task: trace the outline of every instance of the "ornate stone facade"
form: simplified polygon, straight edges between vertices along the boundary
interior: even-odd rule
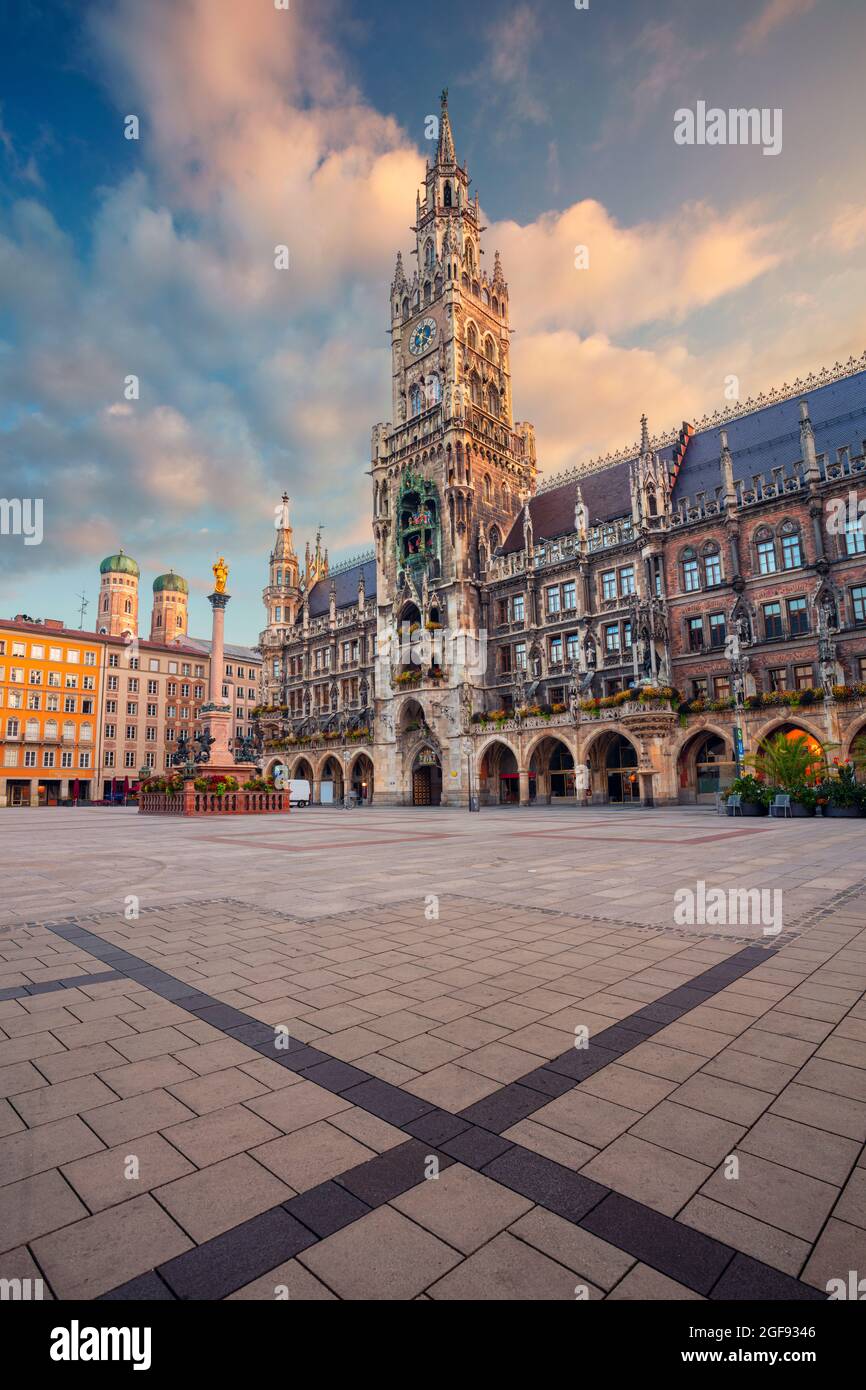
[[[508,286],[498,252],[491,275],[481,269],[482,227],[465,166],[458,165],[444,93],[438,148],[415,204],[417,270],[408,278],[399,254],[390,296],[394,422],[373,427],[371,464],[374,553],[331,571],[319,537],[300,574],[284,497],[265,594],[265,703],[261,716],[271,767],[278,759],[314,783],[313,799],[339,800],[349,789],[380,804],[495,803],[554,798],[658,804],[710,798],[733,775],[736,753],[754,751],[770,731],[795,725],[845,754],[866,723],[866,528],[856,489],[866,470],[866,357],[653,439],[644,416],[639,444],[538,487],[533,426],[513,423]]]

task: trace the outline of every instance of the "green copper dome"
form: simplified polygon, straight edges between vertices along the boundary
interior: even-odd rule
[[[153,592],[157,593],[165,591],[170,591],[189,595],[188,582],[183,578],[171,571],[158,577],[153,584]]]
[[[136,562],[121,550],[118,553],[105,558],[100,565],[100,573],[104,575],[108,573],[122,573],[130,575],[136,578],[140,578],[140,571]]]

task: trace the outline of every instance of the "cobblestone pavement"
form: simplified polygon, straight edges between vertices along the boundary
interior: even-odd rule
[[[0,959],[0,1278],[41,1278],[53,1298],[823,1299],[828,1281],[866,1267],[866,871],[860,822],[733,823],[705,811],[365,811],[308,810],[283,819],[185,823],[138,819],[133,811],[92,809],[7,812],[0,821],[4,894]],[[709,888],[782,890],[783,917],[771,935],[760,922],[674,922],[674,892]]]

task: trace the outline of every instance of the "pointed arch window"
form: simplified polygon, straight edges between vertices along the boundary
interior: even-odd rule
[[[474,249],[472,243],[468,242],[466,249],[466,267],[471,274],[474,270],[475,265],[474,254]]]
[[[477,373],[473,373],[470,379],[471,398],[474,405],[481,405],[481,382]]]
[[[452,187],[450,181],[446,181],[444,188],[444,206],[448,208],[452,207]]]
[[[490,413],[498,418],[500,414],[500,399],[498,391],[495,386],[490,386],[488,396],[488,408]]]
[[[484,343],[484,350],[486,358],[491,361],[495,361],[496,354],[494,341],[491,335],[486,335]]]
[[[442,390],[439,375],[435,373],[429,377],[427,384],[427,400],[428,408],[432,408],[440,403],[442,396]]]
[[[424,300],[425,304],[429,304],[432,297],[432,286],[429,280],[425,282],[424,289]]]
[[[421,388],[418,384],[414,384],[410,391],[410,413],[413,417],[421,413],[423,406],[423,393]]]
[[[467,328],[467,343],[470,349],[477,350],[478,335],[474,325],[470,323]]]
[[[486,502],[490,503],[493,499],[493,489],[491,479],[489,475],[485,475],[483,480],[484,498]]]
[[[432,268],[435,262],[435,247],[432,239],[428,239],[425,246],[425,265],[428,269]]]

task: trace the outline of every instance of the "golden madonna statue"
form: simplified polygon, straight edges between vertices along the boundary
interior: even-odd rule
[[[220,594],[225,593],[229,570],[224,558],[220,557],[212,567],[215,581],[215,591]]]

